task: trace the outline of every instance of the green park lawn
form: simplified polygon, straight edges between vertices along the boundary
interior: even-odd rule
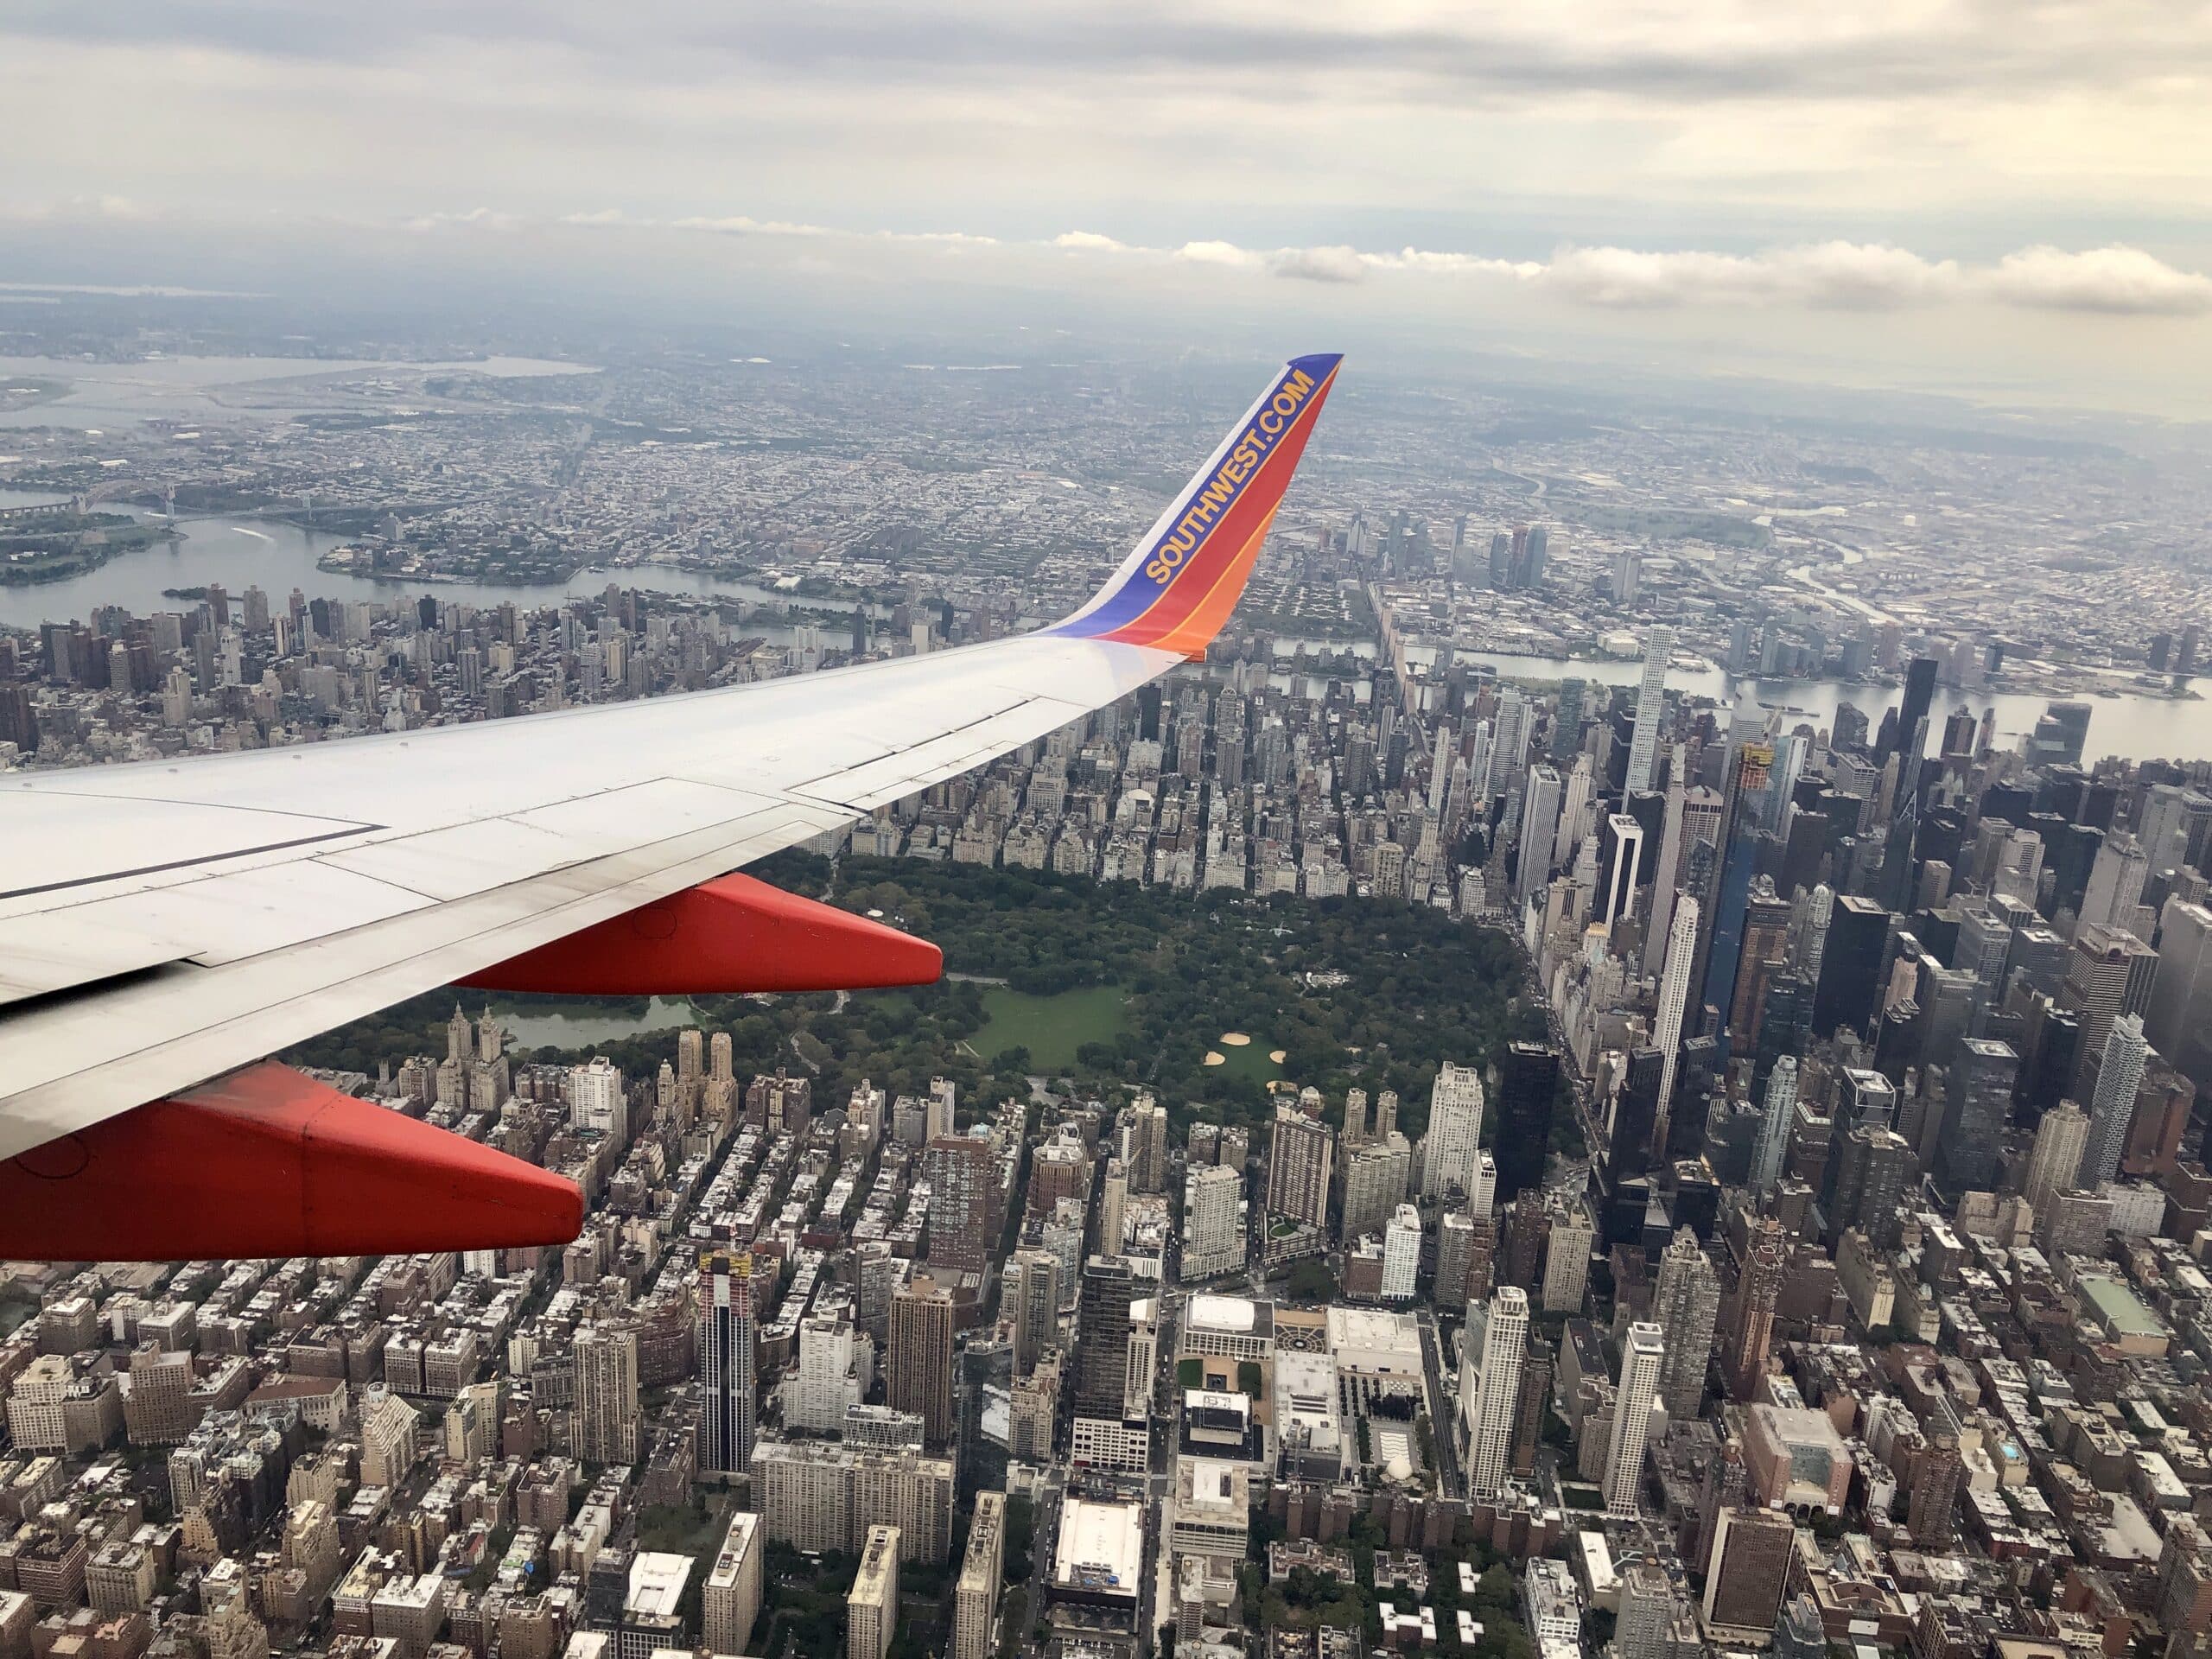
[[[1205,1068],[1207,1074],[1244,1078],[1263,1085],[1281,1076],[1281,1068],[1268,1058],[1275,1045],[1262,1033],[1254,1033],[1250,1043],[1241,1046],[1224,1044],[1217,1033],[1209,1039],[1205,1046],[1224,1056],[1223,1065]]]
[[[996,985],[984,992],[985,1025],[969,1039],[975,1051],[987,1060],[1012,1047],[1027,1048],[1032,1067],[1040,1072],[1065,1071],[1076,1065],[1077,1049],[1087,1043],[1109,1041],[1130,1026],[1124,993],[1114,986],[1085,987],[1048,996],[1033,995]]]

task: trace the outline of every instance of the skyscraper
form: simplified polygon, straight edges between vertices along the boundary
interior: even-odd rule
[[[918,1275],[893,1298],[889,1319],[886,1402],[893,1409],[913,1414],[923,1420],[925,1446],[933,1450],[949,1443],[955,1425],[952,1393],[954,1313],[950,1294],[925,1275]]]
[[[1421,1197],[1436,1198],[1454,1191],[1463,1195],[1471,1192],[1485,1102],[1482,1082],[1477,1068],[1443,1062],[1432,1090],[1428,1130],[1425,1140]]]
[[[1098,1217],[1098,1239],[1102,1252],[1119,1254],[1124,1243],[1128,1192],[1128,1169],[1122,1158],[1109,1158],[1101,1184]]]
[[[819,1433],[840,1432],[849,1407],[860,1403],[866,1378],[855,1363],[855,1332],[849,1304],[811,1313],[800,1323],[795,1373],[783,1385],[784,1417],[786,1427]]]
[[[989,1224],[991,1202],[998,1171],[998,1160],[989,1142],[972,1136],[942,1135],[929,1141],[925,1163],[930,1184],[928,1259],[931,1266],[952,1274],[982,1271],[988,1262],[993,1241]]]
[[[2037,1219],[2049,1212],[2053,1194],[2073,1187],[2089,1138],[2090,1119],[2072,1101],[2063,1101],[2045,1114],[2038,1124],[2023,1185],[2023,1195]]]
[[[871,1528],[861,1554],[860,1566],[848,1597],[849,1622],[846,1650],[850,1659],[884,1659],[890,1649],[898,1622],[901,1529],[897,1526],[877,1524]]]
[[[1886,1248],[1897,1239],[1904,1205],[1920,1172],[1912,1147],[1893,1129],[1860,1127],[1843,1136],[1826,1243],[1833,1249],[1848,1230],[1863,1230],[1877,1248]]]
[[[578,1328],[574,1341],[575,1442],[578,1455],[590,1463],[634,1465],[639,1452],[639,1428],[637,1332],[627,1326],[588,1324]]]
[[[1774,1314],[1787,1260],[1787,1241],[1781,1224],[1770,1217],[1761,1217],[1752,1222],[1743,1268],[1732,1304],[1727,1357],[1731,1395],[1740,1402],[1754,1402],[1767,1371]]]
[[[1708,966],[1701,976],[1703,1001],[1727,1012],[1732,1005],[1744,939],[1744,923],[1754,870],[1752,840],[1758,828],[1757,804],[1765,794],[1774,749],[1764,742],[1745,742],[1733,756],[1724,799],[1710,893],[1698,895],[1712,901],[1712,924],[1703,940]]]
[[[698,1436],[698,1467],[703,1471],[733,1475],[745,1471],[751,1462],[756,1429],[755,1326],[752,1293],[750,1254],[719,1249],[701,1253],[697,1304],[696,1349],[702,1389],[702,1411]]]
[[[1277,1103],[1270,1144],[1268,1176],[1268,1211],[1319,1229],[1326,1226],[1334,1148],[1334,1130],[1323,1120],[1306,1115],[1294,1103]]]
[[[1148,1094],[1140,1096],[1130,1109],[1128,1159],[1132,1192],[1149,1193],[1161,1192],[1166,1167],[1168,1118],[1166,1109]]]
[[[2132,1014],[2120,1015],[2113,1022],[2097,1072],[2085,1145],[2074,1186],[2093,1192],[2116,1176],[2150,1052],[2140,1017]]]
[[[1564,786],[1559,825],[1554,838],[1552,856],[1553,866],[1564,869],[1572,865],[1585,833],[1585,823],[1596,787],[1590,756],[1585,752],[1575,756]]]
[[[1127,1388],[1130,1309],[1135,1296],[1130,1269],[1125,1258],[1094,1256],[1085,1265],[1082,1277],[1074,1376],[1073,1410],[1077,1415],[1121,1421]]]
[[[1812,1024],[1815,1038],[1826,1040],[1843,1027],[1863,1032],[1875,1006],[1891,919],[1888,911],[1875,899],[1847,893],[1834,900],[1815,994]]]
[[[1999,1169],[2001,1136],[2009,1120],[2019,1058],[2008,1045],[1993,1039],[1967,1039],[1952,1075],[1955,1091],[1943,1123],[1942,1157],[1948,1181],[1957,1189],[1986,1189],[1993,1186]]]
[[[1525,908],[1549,881],[1554,846],[1560,820],[1562,782],[1554,766],[1541,762],[1529,770],[1525,784],[1515,893],[1520,907]]]
[[[1957,1436],[1944,1432],[1933,1436],[1916,1458],[1909,1494],[1907,1529],[1913,1541],[1924,1547],[1944,1548],[1953,1541],[1953,1513],[1963,1462]]]
[[[1548,1230],[1541,1300],[1545,1313],[1580,1313],[1586,1296],[1590,1258],[1596,1230],[1586,1204],[1579,1197],[1555,1193],[1547,1194]]]
[[[1631,794],[1647,791],[1653,787],[1657,741],[1663,713],[1663,684],[1674,644],[1672,630],[1662,626],[1651,629],[1644,641],[1645,652],[1624,789]]]
[[[1187,1169],[1181,1251],[1181,1275],[1186,1282],[1242,1268],[1247,1255],[1243,1215],[1243,1177],[1241,1170],[1217,1164],[1194,1164]]]
[[[2116,832],[2107,836],[2094,855],[2076,920],[2081,924],[2094,923],[2126,930],[2141,899],[2146,879],[2151,873],[2151,861],[2142,843],[2133,836]]]
[[[1045,1350],[1054,1344],[1058,1332],[1059,1261],[1052,1252],[1037,1247],[1017,1250],[1006,1267],[1001,1301],[1014,1327],[1014,1363],[1017,1376],[1027,1376]],[[1186,1274],[1190,1247],[1185,1238]]]
[[[1599,870],[1594,919],[1608,927],[1635,914],[1637,893],[1643,877],[1645,837],[1639,821],[1625,812],[1606,814],[1600,831]]]
[[[1460,1395],[1469,1496],[1478,1502],[1497,1496],[1503,1489],[1509,1468],[1514,1423],[1519,1403],[1521,1376],[1528,1344],[1529,1306],[1525,1291],[1506,1285],[1497,1289],[1485,1309],[1471,1310],[1463,1350]]]
[[[1549,1143],[1551,1125],[1559,1083],[1559,1054],[1545,1043],[1516,1041],[1510,1044],[1501,1068],[1499,1125],[1495,1147],[1497,1173],[1496,1198],[1500,1204],[1541,1183]]]
[[[2079,1058],[2071,1095],[2079,1102],[2094,1098],[2097,1072],[2113,1024],[2122,1014],[2140,1014],[2149,1004],[2158,961],[2158,953],[2127,931],[2096,924],[2083,924],[2075,932],[2061,1002],[2080,1014]]]
[[[1682,855],[1686,798],[1686,747],[1678,744],[1675,748],[1663,802],[1662,823],[1653,873],[1653,898],[1640,964],[1642,971],[1649,976],[1657,968],[1669,939]]]
[[[1695,1234],[1686,1227],[1680,1229],[1662,1257],[1651,1306],[1653,1320],[1661,1331],[1665,1349],[1658,1383],[1659,1395],[1672,1420],[1687,1422],[1696,1419],[1701,1405],[1720,1300],[1718,1275]]]
[[[732,1514],[722,1543],[703,1585],[702,1609],[702,1635],[709,1651],[717,1654],[742,1654],[759,1613],[764,1595],[765,1533],[758,1514],[741,1510]]]
[[[1752,1154],[1750,1185],[1763,1198],[1771,1193],[1780,1177],[1789,1147],[1797,1096],[1797,1066],[1796,1058],[1785,1055],[1777,1060],[1768,1079],[1762,1121]]]
[[[1796,1527],[1790,1516],[1763,1509],[1730,1504],[1716,1516],[1706,1573],[1704,1610],[1707,1629],[1757,1640],[1773,1630],[1796,1553]]]
[[[2202,1090],[2212,1084],[2212,907],[2170,896],[2163,907],[2158,934],[2158,965],[2145,1011],[2145,1037],[2156,1051]]]
[[[1619,1611],[1612,1649],[1618,1659],[1675,1659],[1678,1655],[1703,1649],[1694,1619],[1672,1575],[1657,1560],[1643,1558],[1629,1560],[1619,1573]]]
[[[955,1586],[953,1630],[950,1659],[988,1659],[995,1649],[992,1637],[1003,1566],[1006,1493],[988,1489],[976,1494],[960,1573]]]
[[[1651,1409],[1656,1399],[1659,1377],[1665,1354],[1663,1337],[1657,1325],[1638,1321],[1629,1327],[1616,1389],[1612,1429],[1603,1484],[1606,1515],[1632,1520],[1640,1511],[1639,1497]]]
[[[1659,1115],[1662,1120],[1669,1120],[1695,955],[1700,909],[1695,899],[1685,895],[1675,910],[1658,991],[1651,1043],[1663,1056],[1663,1069],[1659,1088]],[[1657,1136],[1663,1146],[1667,1138],[1663,1127]]]
[[[1747,1052],[1755,1040],[1763,1020],[1767,984],[1785,957],[1792,918],[1790,907],[1765,877],[1755,877],[1745,896],[1735,980],[1731,997],[1727,1026],[1733,1052]]]
[[[1610,1188],[1618,1192],[1620,1183],[1643,1177],[1664,1153],[1664,1142],[1660,1135],[1660,1091],[1666,1069],[1664,1057],[1656,1049],[1641,1046],[1630,1052],[1625,1080],[1614,1101],[1605,1151]]]
[[[1393,1134],[1388,1141],[1372,1141],[1354,1148],[1344,1160],[1342,1186],[1341,1234],[1344,1242],[1350,1245],[1368,1236],[1381,1236],[1396,1209],[1408,1195],[1413,1152],[1402,1136]]]
[[[1895,747],[1910,756],[1916,732],[1920,731],[1931,709],[1939,665],[1935,658],[1914,658],[1908,668],[1905,686],[1896,727]],[[1890,743],[1878,743],[1875,758],[1878,763],[1887,759],[1892,748]]]

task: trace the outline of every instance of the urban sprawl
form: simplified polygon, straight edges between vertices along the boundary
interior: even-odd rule
[[[590,1206],[574,1244],[427,1257],[11,1268],[0,1283],[0,1659],[671,1659],[674,1656],[1351,1659],[1382,1649],[1529,1659],[1894,1652],[1921,1659],[2180,1659],[2212,1640],[2212,761],[2098,759],[2099,684],[2191,696],[2201,582],[2179,540],[2048,535],[2016,570],[1974,561],[2040,506],[2004,491],[2024,460],[1836,442],[1817,465],[1773,441],[1690,488],[1678,430],[1523,436],[1465,483],[1367,442],[1348,402],[1223,640],[1147,692],[831,836],[815,851],[1191,891],[1193,906],[1422,907],[1515,940],[1547,1033],[1442,1064],[1421,1099],[1272,1077],[1256,1116],[1075,1068],[1000,1099],[868,1083],[830,1098],[806,1059],[744,1076],[713,1022],[656,1030],[657,1068],[517,1049],[498,1013],[454,1010],[439,1048],[330,1081],[569,1176]],[[537,381],[522,415],[459,384],[428,400],[401,365],[322,391],[391,415],[375,426],[269,411],[207,431],[8,431],[0,483],[67,499],[0,514],[34,561],[103,564],[106,528],[297,499],[340,513],[324,569],[392,580],[376,598],[208,585],[168,606],[0,630],[0,762],[38,769],[340,739],[802,673],[1019,632],[1076,603],[1158,510],[1165,491],[1073,475],[1077,435],[1121,434],[1122,478],[1173,476],[1166,446],[1135,435],[1147,388],[1109,388],[1014,468],[1016,390],[928,470],[912,432],[860,452],[848,388],[730,391],[641,372]],[[563,579],[606,563],[620,576],[590,595],[454,599],[438,582]],[[1641,661],[1640,678],[1521,678],[1498,652]],[[1669,687],[1669,668],[1700,658],[1769,678],[1721,698]],[[660,568],[748,575],[755,597],[667,595]],[[1848,682],[1833,716],[1808,719],[1775,680]],[[2031,730],[2000,734],[1986,692],[2048,696]],[[1950,494],[1975,468],[1988,493],[1938,512],[1871,468]],[[1267,1033],[1225,1032],[1193,1007],[1224,1070]],[[2094,567],[2106,603],[2065,596]]]

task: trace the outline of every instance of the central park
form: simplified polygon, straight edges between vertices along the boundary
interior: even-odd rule
[[[938,985],[834,995],[695,995],[687,1010],[701,1027],[729,1033],[738,1075],[785,1069],[814,1076],[818,1099],[837,1102],[865,1077],[893,1093],[924,1093],[931,1077],[953,1078],[968,1100],[1028,1095],[1033,1077],[1085,1090],[1147,1087],[1182,1121],[1264,1123],[1276,1078],[1338,1098],[1350,1087],[1399,1092],[1402,1128],[1420,1134],[1430,1084],[1442,1061],[1491,1065],[1510,1039],[1542,1038],[1546,1025],[1519,950],[1506,934],[1400,902],[1182,892],[1042,873],[880,858],[828,859],[792,852],[754,868],[764,880],[887,921],[942,946],[948,976]],[[518,1047],[518,1058],[567,1062],[603,1052],[632,1076],[648,1074],[674,1051],[670,1011],[639,999],[504,998],[493,1009],[540,1033],[574,1024],[594,1039]],[[299,1062],[364,1071],[442,1048],[454,994],[439,991],[330,1033],[294,1053]]]

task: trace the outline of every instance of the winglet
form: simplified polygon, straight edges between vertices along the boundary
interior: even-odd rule
[[[1341,362],[1340,354],[1315,354],[1291,359],[1098,594],[1080,610],[1046,631],[1050,634],[1150,645],[1199,659],[1238,601]]]

